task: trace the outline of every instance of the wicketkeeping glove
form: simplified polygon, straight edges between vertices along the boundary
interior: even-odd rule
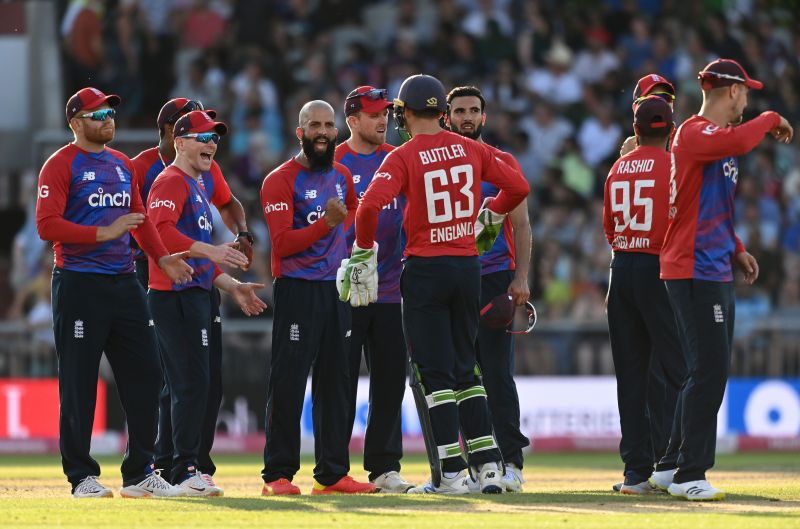
[[[506,214],[502,214],[496,213],[488,208],[492,200],[487,198],[479,211],[474,227],[474,231],[477,250],[480,255],[492,248],[496,239],[500,234]]]
[[[374,243],[372,249],[367,250],[360,248],[354,243],[351,258],[341,260],[341,265],[337,272],[336,283],[340,301],[349,301],[353,307],[365,306],[378,300],[378,279],[377,264],[378,244]]]

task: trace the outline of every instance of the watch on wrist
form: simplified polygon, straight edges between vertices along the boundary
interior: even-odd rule
[[[252,246],[254,243],[254,238],[251,232],[247,231],[240,231],[237,236],[237,239],[243,237],[247,239]]]

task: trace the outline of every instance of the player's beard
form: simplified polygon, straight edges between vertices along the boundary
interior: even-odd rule
[[[459,130],[451,124],[450,130],[458,134],[473,140],[477,140],[481,137],[483,126],[482,122],[475,125],[473,130],[469,132],[463,130]]]
[[[302,150],[309,162],[310,168],[315,171],[332,168],[336,144],[335,138],[332,140],[329,139],[326,150],[321,153],[316,151],[314,141],[303,134],[302,141],[301,139]]]
[[[114,140],[115,128],[112,124],[109,128],[105,126],[92,130],[93,129],[85,129],[84,134],[86,140],[92,143],[104,145]]]

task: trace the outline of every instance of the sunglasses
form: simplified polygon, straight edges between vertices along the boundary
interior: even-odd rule
[[[642,96],[638,98],[634,101],[634,106],[639,104],[648,97],[652,96],[656,96],[662,99],[668,103],[673,103],[675,100],[675,95],[671,93],[667,92],[660,91],[658,92],[651,92],[646,95]]]
[[[97,110],[93,112],[80,115],[75,117],[82,118],[86,118],[90,119],[94,121],[105,121],[109,119],[115,119],[116,113],[114,109],[109,108],[107,109],[103,109]]]
[[[183,107],[173,114],[168,117],[167,122],[169,124],[174,124],[179,118],[188,113],[197,110],[204,110],[203,104],[199,101],[193,100],[189,100]]]
[[[359,98],[364,98],[370,101],[387,100],[388,92],[386,89],[373,89],[363,93],[355,93],[348,96],[345,100],[349,100]]]
[[[198,142],[203,143],[207,143],[212,142],[217,145],[222,137],[217,132],[205,132],[203,133],[192,133],[179,136],[177,137],[182,138],[194,138]]]
[[[700,80],[704,76],[712,76],[717,78],[731,80],[736,81],[741,83],[745,83],[747,81],[743,77],[715,72],[713,71],[704,71],[699,74]]]

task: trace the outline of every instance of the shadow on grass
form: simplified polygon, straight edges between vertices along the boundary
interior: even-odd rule
[[[323,496],[228,498],[172,498],[164,501],[192,503],[207,502],[209,507],[222,508],[241,511],[263,511],[345,513],[372,515],[379,511],[382,516],[405,516],[408,510],[437,512],[446,511],[483,513],[494,510],[491,505],[505,505],[511,507],[507,514],[528,514],[538,512],[550,512],[563,514],[565,509],[586,514],[596,514],[600,511],[676,513],[698,508],[698,502],[691,502],[664,495],[641,496],[633,498],[617,494],[595,491],[578,491],[553,493],[451,496],[369,495],[350,496],[340,495]],[[800,501],[778,499],[765,496],[733,494],[725,501],[725,505],[738,505],[755,511],[722,510],[709,512],[709,514],[755,515],[777,517],[797,517],[800,513]],[[760,506],[772,506],[777,504],[783,508],[797,510],[795,514],[788,512],[767,512],[756,510]]]

